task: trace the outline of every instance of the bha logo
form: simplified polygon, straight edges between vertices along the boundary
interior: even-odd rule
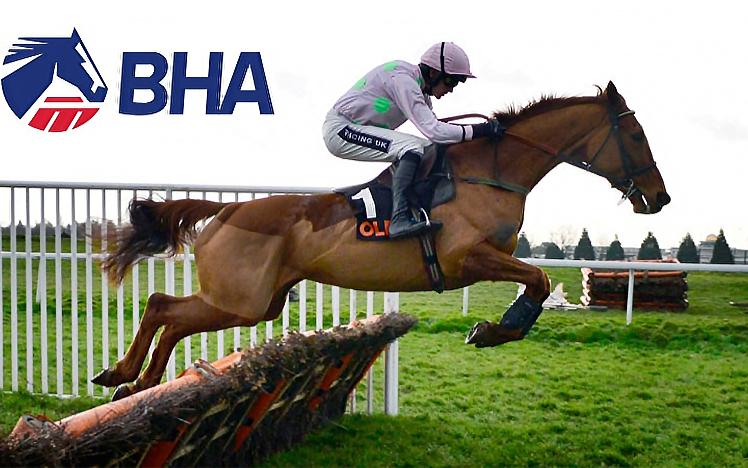
[[[74,28],[71,37],[20,37],[3,61],[4,68],[12,69],[2,79],[2,87],[5,98],[12,111],[19,119],[26,120],[29,126],[43,131],[62,132],[79,127],[96,115],[109,90],[78,33]],[[206,90],[205,114],[232,114],[238,102],[257,103],[260,114],[274,114],[260,52],[241,52],[230,76],[227,88],[222,94],[223,68],[223,52],[210,52],[208,59],[209,67],[207,76],[187,76],[187,52],[173,52],[169,91],[163,84],[170,67],[167,58],[156,52],[122,52],[118,113],[140,116],[158,113],[168,107],[168,114],[183,114],[186,90]],[[70,91],[61,93],[48,91],[55,87],[55,81],[70,83],[62,88]],[[242,84],[250,71],[255,89],[244,89]],[[135,97],[138,91],[146,95],[145,99]],[[33,116],[28,112],[36,107]]]
[[[18,118],[23,119],[29,111],[45,93],[55,79],[61,79],[77,88],[80,94],[71,96],[47,96],[27,124],[41,131],[62,132],[79,127],[87,122],[97,113],[107,94],[108,89],[77,31],[73,30],[71,37],[21,37],[19,43],[15,43],[3,61],[4,65],[17,65],[18,67],[2,79],[2,89],[7,103]]]
[[[185,90],[206,90],[205,114],[232,114],[238,102],[257,102],[261,114],[273,114],[272,104],[260,52],[241,52],[222,100],[221,95],[223,52],[213,52],[209,53],[209,70],[207,76],[193,77],[186,74],[187,52],[174,52],[173,59],[170,94],[162,83],[169,69],[167,59],[157,52],[125,52],[123,55],[119,107],[120,114],[141,115],[155,114],[163,110],[169,101],[169,114],[184,114]],[[135,100],[135,90],[145,90],[154,96],[151,100],[140,102]],[[248,90],[242,89],[242,84],[249,70],[256,89]],[[145,76],[138,76],[135,69],[139,65],[150,67],[152,74]]]

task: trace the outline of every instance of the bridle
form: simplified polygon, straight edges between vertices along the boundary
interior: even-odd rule
[[[629,198],[640,190],[634,185],[634,178],[648,172],[656,167],[655,162],[641,168],[634,168],[633,159],[625,147],[620,131],[619,122],[622,118],[636,113],[632,110],[617,113],[609,107],[607,111],[609,127],[608,133],[598,149],[588,161],[575,160],[561,149],[556,149],[541,142],[537,142],[507,129],[504,135],[512,138],[526,145],[537,149],[553,158],[570,164],[600,176],[609,181],[612,187],[624,192],[622,201]],[[623,177],[619,178],[606,174],[595,167],[594,162],[607,146],[612,137],[617,143],[624,173]],[[497,171],[498,157],[498,139],[494,145],[494,162],[493,179],[477,177],[466,177],[462,180],[468,183],[487,185],[526,194],[530,192],[528,188],[515,184],[501,181],[498,177]],[[482,118],[488,120],[487,116],[480,114],[464,114],[439,120],[446,122],[468,118]]]
[[[634,184],[634,178],[648,172],[656,167],[656,163],[653,161],[647,166],[635,169],[633,163],[633,159],[625,147],[620,131],[619,123],[621,118],[627,116],[636,114],[634,110],[629,110],[619,113],[615,113],[612,109],[608,108],[609,130],[602,144],[588,161],[574,161],[562,153],[558,154],[564,161],[605,178],[610,182],[612,187],[616,188],[624,193],[622,200],[628,199],[639,190]],[[617,179],[598,170],[594,166],[595,161],[605,148],[610,140],[611,134],[616,141],[618,147],[622,165],[624,172],[624,176]]]

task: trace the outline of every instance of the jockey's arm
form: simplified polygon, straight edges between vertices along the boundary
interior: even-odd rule
[[[463,126],[440,122],[426,102],[421,90],[415,80],[405,75],[396,75],[391,78],[390,87],[390,93],[395,103],[404,114],[428,140],[440,144],[448,144],[471,140],[473,136],[473,130],[471,126]]]

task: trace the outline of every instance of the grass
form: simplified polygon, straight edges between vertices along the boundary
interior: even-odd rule
[[[401,341],[401,414],[398,418],[350,416],[310,436],[304,444],[268,460],[265,466],[422,466],[591,465],[695,465],[736,466],[748,462],[748,399],[745,392],[748,373],[744,346],[702,343],[701,349],[671,349],[654,342],[600,344],[550,340],[539,337],[514,345],[481,351],[461,345],[462,333],[423,334],[417,331]],[[575,317],[560,317],[561,322],[574,321]]]
[[[419,325],[400,341],[400,417],[351,415],[310,435],[302,445],[266,460],[265,466],[400,466],[609,465],[666,466],[681,465],[736,466],[748,463],[748,314],[728,305],[728,301],[748,302],[748,275],[712,273],[691,273],[688,278],[690,307],[686,313],[635,312],[633,325],[625,326],[625,312],[545,312],[526,340],[482,351],[462,344],[464,334],[476,320],[498,318],[517,294],[515,284],[480,284],[470,288],[470,317],[461,316],[462,292],[401,294],[401,310],[419,317]],[[66,399],[5,393],[0,394],[0,433],[7,433],[21,414],[45,413],[54,420],[100,403],[102,399]],[[554,283],[563,281],[570,300],[576,303],[581,293],[581,275],[577,269],[547,269]],[[342,315],[347,316],[347,291],[341,291]],[[314,312],[314,288],[309,288],[309,316]],[[374,383],[381,394],[381,371],[378,367]],[[358,294],[358,310],[365,308],[365,296]],[[329,291],[325,291],[327,324],[329,320]],[[381,411],[380,394],[374,402]],[[381,294],[376,309],[381,310]],[[64,323],[70,323],[68,311]]]

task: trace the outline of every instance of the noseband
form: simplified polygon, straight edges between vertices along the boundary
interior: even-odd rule
[[[537,142],[508,130],[504,134],[526,145],[537,149],[562,162],[566,162],[570,164],[602,177],[609,181],[612,187],[624,192],[621,201],[629,198],[640,190],[635,185],[633,179],[655,168],[657,163],[653,162],[645,167],[634,169],[633,159],[625,147],[620,131],[619,122],[622,117],[636,114],[634,110],[628,110],[620,113],[616,113],[608,107],[609,130],[603,142],[588,161],[578,161],[563,152],[543,143]],[[607,146],[612,137],[616,140],[625,176],[619,178],[606,174],[595,167],[594,162]],[[529,193],[528,189],[494,179],[468,177],[463,179],[469,183],[476,183],[504,188],[526,194]],[[442,119],[445,122],[474,117],[488,119],[488,117],[481,114],[466,114]],[[494,177],[496,170],[498,151],[498,139],[494,149]]]

